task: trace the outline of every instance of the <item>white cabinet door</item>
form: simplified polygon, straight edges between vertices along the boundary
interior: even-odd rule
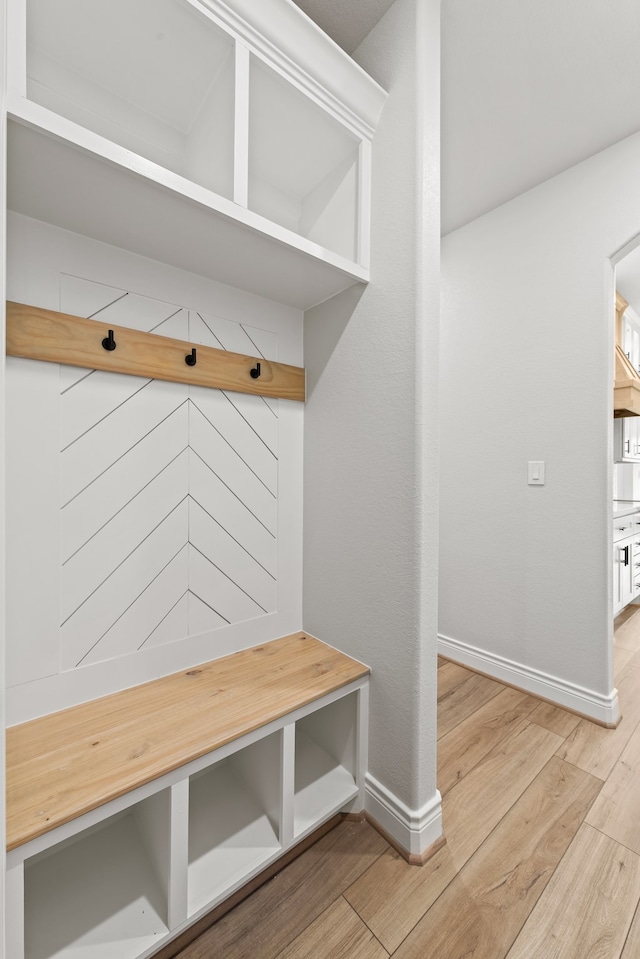
[[[613,551],[612,567],[613,577],[613,611],[614,617],[620,611],[621,607],[620,580],[620,564],[619,560],[620,554],[620,548],[618,544],[613,544]]]
[[[633,598],[634,592],[634,587],[633,546],[633,542],[630,540],[624,542],[624,547],[621,551],[622,555],[620,564],[621,582],[620,590],[621,600],[621,604],[624,608]]]
[[[623,417],[614,420],[614,462],[640,462],[640,417]]]
[[[629,417],[626,426],[626,437],[630,451],[630,458],[637,460],[638,458],[639,435],[638,422],[638,418],[634,417]]]
[[[632,600],[636,600],[640,595],[640,537],[637,532],[632,542],[631,559],[632,565],[631,578]],[[637,514],[632,518],[636,521],[640,519],[640,514]]]

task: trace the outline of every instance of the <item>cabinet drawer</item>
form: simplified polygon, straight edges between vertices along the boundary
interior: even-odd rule
[[[635,524],[638,514],[633,514],[620,518],[614,518],[613,527],[613,542],[615,543],[624,538],[633,535],[636,529]]]

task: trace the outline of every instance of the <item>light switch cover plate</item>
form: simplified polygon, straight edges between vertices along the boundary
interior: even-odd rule
[[[545,481],[545,461],[528,461],[528,485],[544,485]]]

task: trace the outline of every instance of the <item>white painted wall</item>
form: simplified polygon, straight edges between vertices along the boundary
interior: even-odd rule
[[[442,247],[440,617],[441,649],[450,655],[600,719],[615,719],[611,648],[611,528],[613,276],[610,258],[640,231],[640,135],[634,135],[446,237]],[[546,486],[527,486],[527,460],[546,461]]]
[[[437,400],[439,277],[439,98],[438,87],[439,3],[434,0],[398,0],[356,52],[355,58],[390,93],[373,145],[372,280],[366,291],[350,290],[305,314],[305,359],[308,393],[305,416],[304,628],[372,666],[368,809],[373,794],[388,806],[383,824],[404,844],[416,840],[418,852],[440,835],[439,817],[417,837],[436,805],[435,742],[437,594]],[[418,825],[407,821],[418,812]],[[373,815],[384,813],[378,802]]]

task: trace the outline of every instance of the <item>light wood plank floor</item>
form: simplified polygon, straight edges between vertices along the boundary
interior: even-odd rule
[[[616,730],[607,730],[452,663],[439,663],[439,778],[447,843],[423,868],[410,866],[366,823],[345,820],[178,954],[179,959],[382,959],[389,956],[406,959],[640,959],[640,610],[630,609],[616,621],[615,661],[623,718]]]

